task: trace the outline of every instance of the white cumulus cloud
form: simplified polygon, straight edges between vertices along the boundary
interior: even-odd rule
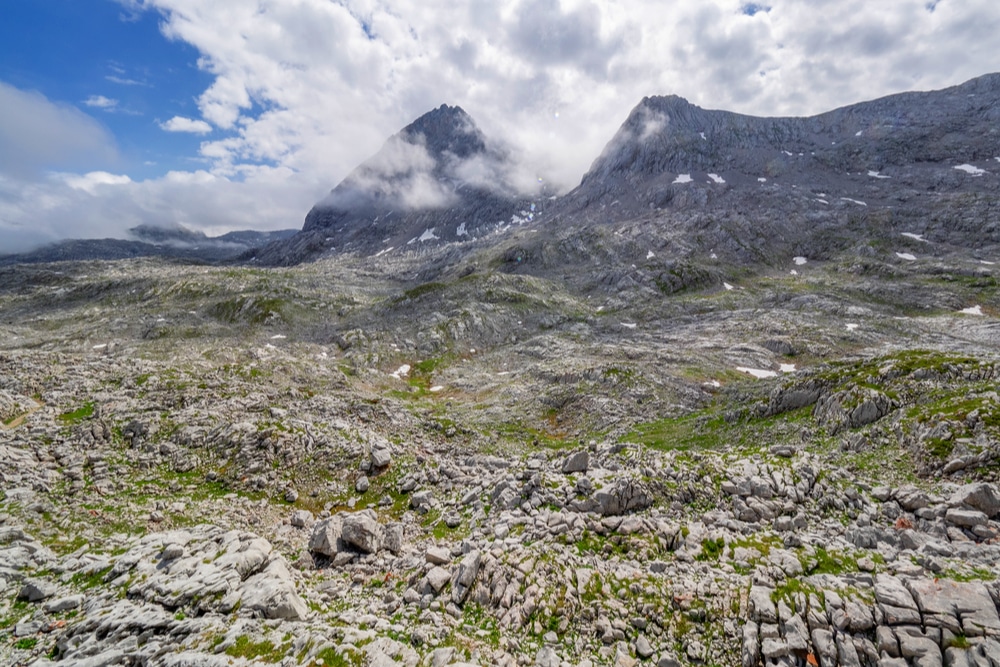
[[[212,128],[210,124],[202,120],[194,119],[179,116],[175,116],[165,122],[159,124],[163,130],[170,132],[182,132],[198,134],[206,134],[211,132]]]

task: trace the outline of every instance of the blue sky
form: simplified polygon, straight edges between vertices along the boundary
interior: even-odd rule
[[[467,3],[437,0],[7,0],[0,25],[0,254],[64,238],[125,237],[136,224],[182,224],[214,235],[237,229],[298,229],[310,207],[405,124],[442,103],[462,106],[488,136],[504,139],[513,149],[514,169],[529,183],[540,175],[561,191],[574,186],[632,109],[645,95],[678,94],[698,105],[760,115],[807,115],[901,91],[943,88],[1000,69],[1000,5],[993,0],[896,0],[890,3],[865,0],[704,0],[502,0]]]
[[[181,41],[166,39],[159,29],[163,17],[155,12],[131,11],[109,0],[32,0],[6,3],[0,27],[0,80],[23,90],[36,90],[50,99],[74,105],[106,126],[114,136],[121,158],[109,166],[129,174],[133,179],[157,177],[172,169],[189,169],[198,167],[198,146],[204,137],[187,133],[162,132],[158,124],[175,116],[198,116],[196,97],[211,84],[212,76],[197,68],[198,50]]]

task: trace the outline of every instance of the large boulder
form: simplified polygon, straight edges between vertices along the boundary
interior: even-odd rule
[[[273,560],[263,571],[245,580],[240,588],[242,608],[250,610],[265,618],[298,621],[305,620],[309,613],[308,607],[298,594],[284,561],[280,558]]]
[[[383,526],[377,521],[377,515],[371,510],[364,510],[359,512],[345,516],[342,523],[341,538],[344,542],[366,553],[376,553],[382,547],[384,534]]]
[[[598,511],[605,516],[619,515],[648,508],[652,505],[653,501],[652,495],[645,485],[635,480],[629,479],[619,479],[610,488],[598,492],[595,496],[596,500],[599,505]]]
[[[465,556],[454,573],[452,579],[452,599],[455,604],[462,604],[468,596],[474,584],[480,568],[481,562],[481,551],[475,550]]]
[[[333,558],[342,549],[343,543],[341,539],[342,527],[342,519],[340,515],[336,515],[320,520],[314,524],[308,545],[308,551]]]
[[[965,485],[959,488],[949,499],[949,505],[956,507],[966,506],[982,512],[992,518],[1000,514],[1000,494],[993,485],[984,482]]]

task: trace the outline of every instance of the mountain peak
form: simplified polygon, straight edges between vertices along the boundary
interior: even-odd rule
[[[449,152],[459,158],[464,159],[478,153],[487,152],[486,139],[471,117],[460,107],[443,105],[424,114],[408,125],[397,135],[410,143],[422,143],[431,155],[438,158]]]

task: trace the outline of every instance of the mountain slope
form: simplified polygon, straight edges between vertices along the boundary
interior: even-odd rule
[[[490,233],[507,225],[534,218],[537,207],[518,182],[517,169],[507,149],[488,139],[461,108],[444,105],[427,113],[390,138],[380,151],[353,171],[307,214],[301,236],[252,255],[257,261],[267,264],[288,264],[310,258],[326,250],[374,254],[392,249],[419,249],[425,242],[470,240]]]

